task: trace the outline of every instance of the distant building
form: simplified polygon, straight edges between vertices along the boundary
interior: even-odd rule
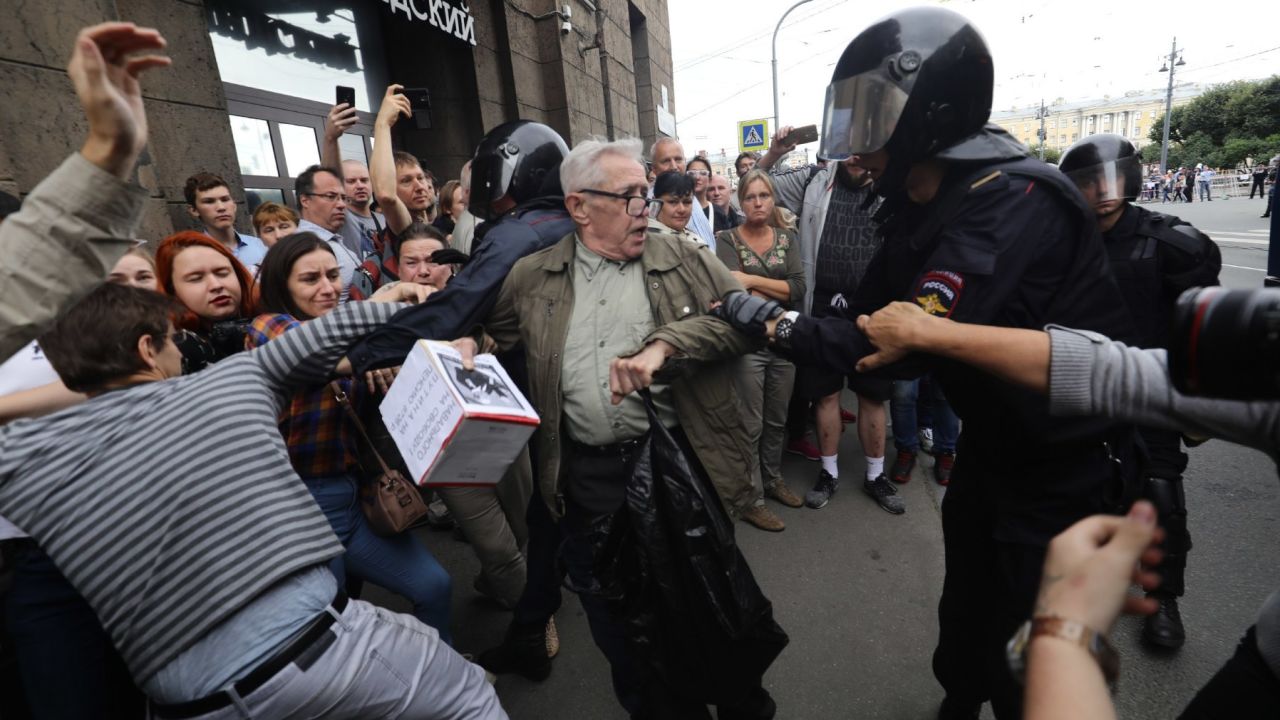
[[[1150,128],[1162,120],[1165,108],[1166,90],[1159,90],[1130,92],[1121,97],[1046,104],[1045,131],[1047,148],[1064,150],[1083,136],[1101,133],[1114,133],[1127,137],[1138,149],[1148,144]],[[999,125],[1027,146],[1037,145],[1040,122],[1037,116],[1039,105],[992,113],[991,122]],[[1174,87],[1172,106],[1185,105],[1208,89],[1200,84],[1188,84]]]

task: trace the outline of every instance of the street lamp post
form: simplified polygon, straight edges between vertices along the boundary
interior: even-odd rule
[[[790,7],[782,16],[775,27],[772,40],[772,72],[773,94],[773,104],[775,133],[780,126],[779,109],[777,55],[776,46],[776,41],[778,33],[787,16],[798,7],[813,0],[801,0]]]
[[[1170,128],[1172,93],[1174,85],[1174,79],[1176,67],[1184,65],[1185,61],[1179,56],[1176,43],[1176,37],[1174,37],[1170,54],[1167,61],[1159,71],[1169,73],[1167,89],[1165,114],[1164,118],[1160,166],[1160,174],[1166,173]]]
[[[1040,147],[1039,148],[1039,159],[1044,162],[1046,155],[1045,145],[1047,136],[1045,126],[1045,120],[1047,116],[1046,108],[1042,98],[1037,115],[1040,122],[1040,127],[1038,133]]]

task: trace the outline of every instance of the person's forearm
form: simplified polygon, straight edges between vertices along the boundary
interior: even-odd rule
[[[339,145],[339,136],[326,132],[321,151],[321,165],[325,167],[336,169],[341,169],[341,155]]]
[[[1115,717],[1115,712],[1107,686],[1097,662],[1084,648],[1061,639],[1043,636],[1032,639],[1029,646],[1023,714],[1025,720],[1074,720],[1078,718],[1089,718],[1093,720],[1107,720]]]
[[[314,385],[327,382],[352,345],[363,336],[382,326],[397,312],[410,306],[406,303],[350,302],[324,316],[310,321],[272,341],[249,352],[265,370],[269,381],[278,392],[287,393],[300,386]]]
[[[400,200],[396,192],[396,175],[390,126],[380,118],[374,125],[374,149],[370,159],[370,180],[374,195],[392,232],[401,233],[412,223],[412,218],[408,210]]]
[[[8,217],[0,227],[0,315],[0,357],[9,357],[45,330],[59,312],[103,280],[116,261],[135,245],[134,236],[148,194],[141,187],[130,185],[98,167],[77,153],[72,155],[34,189],[18,212]]]
[[[1004,380],[1041,393],[1048,393],[1050,366],[1050,343],[1048,334],[1042,331],[966,324],[933,317],[910,343],[913,350],[949,358],[983,370]]]
[[[780,280],[757,277],[751,289],[763,294],[772,299],[780,301],[785,303],[790,301],[791,297],[791,288],[789,283],[785,280]]]
[[[0,425],[21,418],[34,418],[53,413],[84,401],[87,396],[69,390],[60,380],[49,384],[14,393],[0,397]]]

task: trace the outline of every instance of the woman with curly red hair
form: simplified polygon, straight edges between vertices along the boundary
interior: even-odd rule
[[[256,313],[253,277],[225,246],[200,232],[184,231],[165,238],[156,250],[156,270],[160,290],[180,302],[188,311],[175,320],[175,327],[182,331],[175,339],[183,355],[183,373],[197,372],[206,366],[244,349],[244,337],[248,325]]]

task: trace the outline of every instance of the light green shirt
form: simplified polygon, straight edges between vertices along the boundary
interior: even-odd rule
[[[639,394],[630,394],[618,405],[612,405],[609,383],[611,361],[616,357],[633,354],[642,349],[644,340],[654,329],[653,317],[645,287],[644,265],[639,259],[623,262],[606,259],[586,248],[580,238],[575,238],[575,258],[572,268],[574,304],[562,365],[562,408],[566,431],[573,440],[588,445],[607,445],[639,437],[649,430],[649,421]],[[679,423],[665,385],[655,385],[650,389],[665,427],[673,427]]]

